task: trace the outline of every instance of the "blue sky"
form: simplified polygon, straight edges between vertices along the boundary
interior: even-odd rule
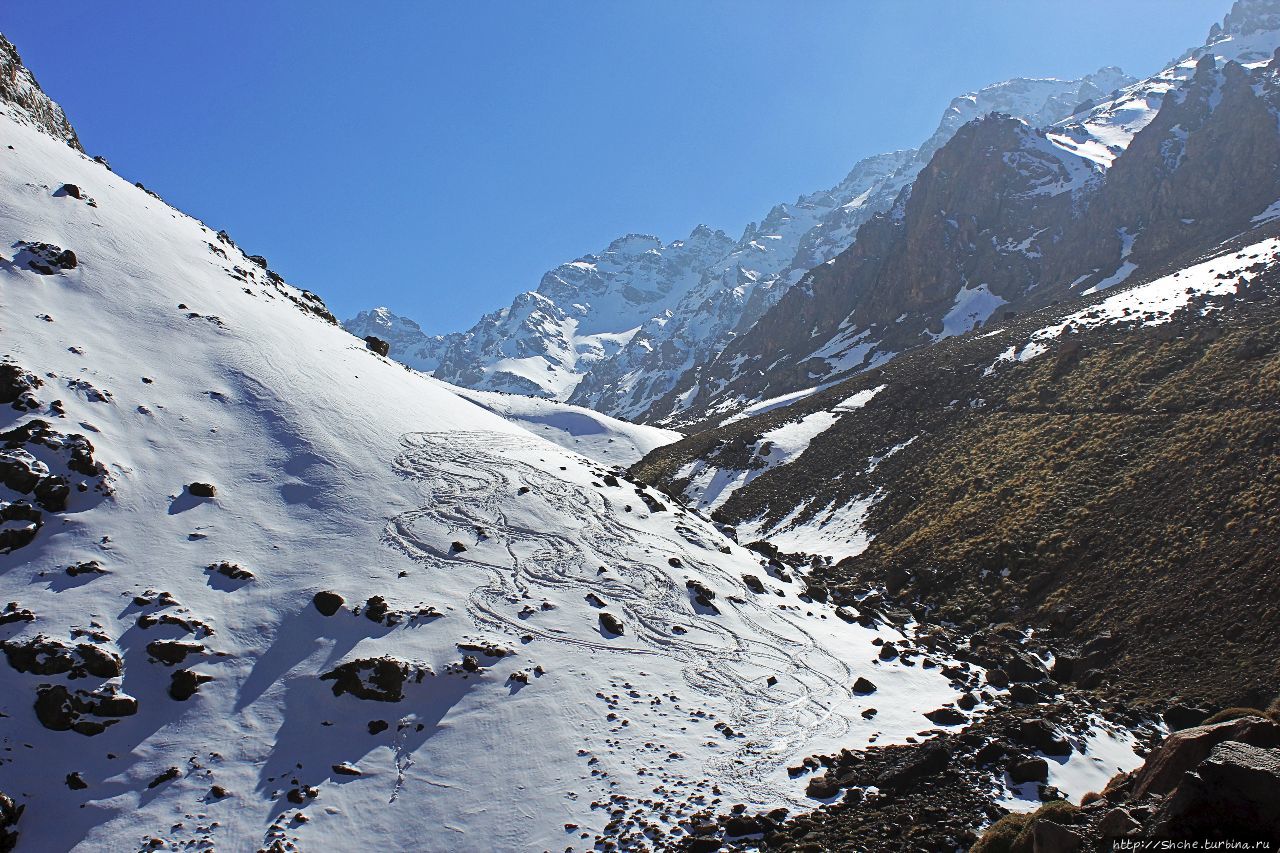
[[[773,204],[836,183],[861,156],[919,144],[954,95],[1012,76],[1077,76],[1114,63],[1142,76],[1201,40],[1231,0],[714,0],[395,2],[132,0],[111,5],[81,0],[6,0],[0,24],[48,92],[65,106],[87,149],[215,228],[226,228],[246,251],[263,254],[290,282],[319,292],[341,317],[384,303],[435,333],[460,329],[537,283],[543,271],[634,231],[677,240],[701,222],[737,234]]]

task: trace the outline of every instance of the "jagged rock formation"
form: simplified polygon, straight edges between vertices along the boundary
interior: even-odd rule
[[[13,120],[33,126],[79,151],[83,151],[76,133],[61,108],[45,94],[31,73],[23,64],[16,48],[4,36],[0,34],[0,114],[8,115]]]

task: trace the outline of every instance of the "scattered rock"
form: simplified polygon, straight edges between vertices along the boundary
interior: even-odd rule
[[[256,578],[252,573],[236,564],[225,561],[209,565],[209,570],[233,580],[246,582],[252,581]]]
[[[606,633],[614,635],[624,635],[624,629],[623,623],[615,616],[607,612],[601,612],[599,615],[599,623],[601,627]]]
[[[155,660],[169,666],[174,666],[182,663],[188,655],[204,653],[205,648],[202,644],[188,641],[174,640],[156,640],[148,644],[146,648],[149,655]]]
[[[376,735],[389,728],[388,722],[384,720],[370,720],[367,725],[368,731],[370,735]]]
[[[953,708],[943,707],[924,714],[925,717],[935,724],[947,726],[964,724],[968,721],[968,717],[961,712]]]
[[[389,342],[371,335],[365,337],[364,340],[367,348],[379,355],[385,357],[389,356]]]
[[[187,489],[190,494],[196,497],[207,498],[211,498],[215,497],[217,492],[216,488],[213,484],[198,482],[193,482],[188,485]]]
[[[827,773],[814,775],[809,781],[806,787],[806,795],[815,799],[825,799],[835,796],[839,791],[841,787],[837,780]]]
[[[17,805],[10,797],[0,790],[0,853],[6,853],[13,850],[18,840],[17,824],[25,809],[25,805]]]
[[[188,669],[174,671],[171,676],[171,683],[168,690],[170,697],[177,701],[186,701],[198,692],[200,685],[214,680],[212,676],[201,674]]]
[[[853,691],[859,695],[867,695],[876,692],[878,688],[875,684],[866,678],[860,676],[855,681],[853,685]]]
[[[347,762],[331,765],[332,772],[337,775],[353,777],[361,776],[362,772],[355,766]]]
[[[84,790],[89,786],[83,779],[79,772],[73,772],[67,774],[65,778],[65,783],[68,788],[72,790]]]
[[[1013,763],[1006,770],[1013,784],[1023,784],[1029,782],[1047,782],[1048,776],[1048,765],[1046,759],[1039,757],[1033,757]]]
[[[82,575],[92,574],[97,575],[109,573],[108,570],[102,567],[97,560],[89,560],[68,567],[65,571],[68,576],[75,577]]]
[[[176,779],[181,775],[180,770],[176,767],[170,767],[157,776],[147,785],[148,789],[153,789],[169,781]]]
[[[320,680],[334,680],[333,690],[335,697],[348,693],[362,700],[389,702],[399,702],[403,697],[403,687],[409,676],[409,665],[405,662],[388,657],[355,660],[341,665],[320,676]]]
[[[345,602],[342,596],[336,593],[329,591],[322,591],[316,593],[313,598],[313,603],[317,611],[328,618],[335,615]]]

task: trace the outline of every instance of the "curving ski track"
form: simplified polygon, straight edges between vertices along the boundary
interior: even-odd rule
[[[850,706],[850,666],[827,650],[804,628],[804,615],[778,610],[773,599],[758,605],[739,577],[703,555],[720,557],[707,533],[685,523],[678,528],[689,545],[626,522],[628,516],[601,491],[571,483],[522,460],[543,451],[535,441],[500,433],[424,433],[402,435],[403,451],[394,462],[397,472],[421,484],[427,498],[424,506],[392,518],[383,534],[386,543],[429,567],[455,571],[460,561],[484,571],[489,579],[470,593],[466,609],[477,626],[514,637],[529,635],[544,641],[584,646],[601,653],[667,657],[677,662],[690,689],[722,698],[733,728],[749,735],[709,763],[719,779],[733,782],[761,800],[792,801],[795,796],[767,778],[800,753],[817,732],[838,737],[850,731],[850,720],[833,708]],[[540,597],[556,600],[597,593],[625,620],[629,633],[619,638],[597,640],[541,629],[518,616],[521,609]],[[539,500],[566,522],[559,526],[575,535],[533,529],[512,520],[505,509],[522,486],[530,491],[519,500]],[[441,527],[452,535],[501,544],[510,558],[505,566],[471,558],[472,550],[455,555],[439,548]],[[700,579],[717,591],[717,605],[735,619],[695,613],[683,583],[683,575]],[[762,676],[750,677],[740,671],[745,667],[774,671],[781,683],[770,689]],[[746,604],[725,602],[725,593],[741,597]],[[670,568],[669,557],[680,558],[683,568]]]

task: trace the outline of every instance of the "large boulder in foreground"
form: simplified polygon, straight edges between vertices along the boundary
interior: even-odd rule
[[[1135,779],[1132,795],[1136,800],[1148,794],[1165,794],[1174,789],[1182,780],[1184,775],[1205,760],[1217,745],[1227,741],[1234,741],[1262,748],[1280,747],[1280,724],[1264,718],[1250,716],[1206,726],[1189,728],[1170,735],[1147,761]]]

